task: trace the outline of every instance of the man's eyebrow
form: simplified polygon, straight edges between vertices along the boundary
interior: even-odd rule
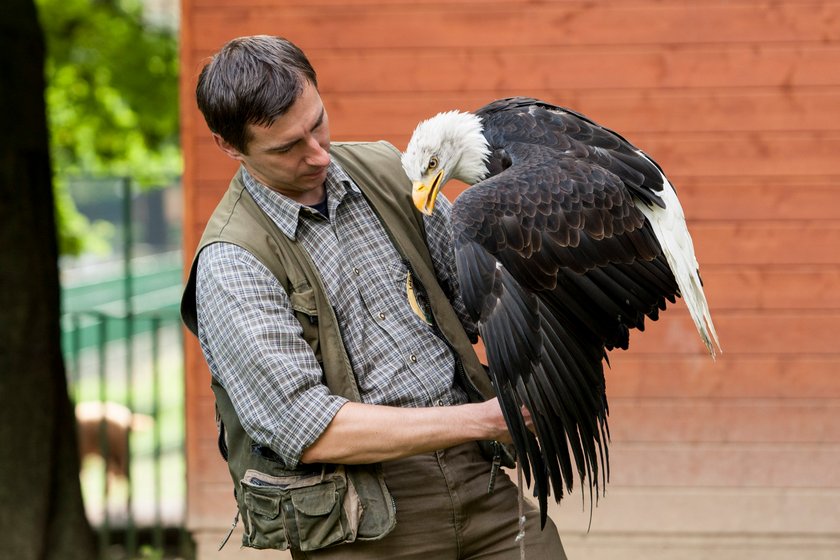
[[[281,152],[286,151],[290,149],[301,140],[298,138],[287,143],[267,148],[264,152]],[[316,121],[310,130],[311,132],[318,128],[323,122],[326,114],[325,107],[322,106],[321,111]]]

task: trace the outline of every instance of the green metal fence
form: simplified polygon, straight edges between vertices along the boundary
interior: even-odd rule
[[[178,311],[182,280],[182,259],[177,247],[180,243],[179,225],[166,218],[163,189],[138,192],[128,178],[78,180],[70,183],[70,191],[80,211],[92,221],[103,220],[114,225],[114,253],[103,259],[88,255],[62,266],[62,343],[71,397],[76,404],[77,429],[82,465],[80,473],[86,512],[99,538],[99,557],[104,560],[144,558],[187,558],[191,556],[184,526],[186,491],[184,431],[183,341]]]
[[[67,366],[72,396],[77,404],[77,423],[82,459],[81,479],[87,514],[99,537],[101,558],[182,557],[185,544],[184,523],[186,489],[184,452],[183,369],[181,330],[177,314],[172,309],[128,315],[78,311],[64,314]]]
[[[99,318],[105,316],[112,318],[106,334],[108,341],[125,339],[131,333],[141,333],[152,326],[149,321],[134,321],[130,323],[124,320],[127,316],[146,317],[157,314],[163,317],[174,317],[177,313],[181,290],[182,268],[179,252],[135,259],[131,269],[132,280],[128,286],[119,269],[104,270],[99,278],[65,285],[62,290],[62,305],[64,313],[64,322],[62,332],[65,359],[73,361],[77,353],[98,345],[102,339],[98,330]]]

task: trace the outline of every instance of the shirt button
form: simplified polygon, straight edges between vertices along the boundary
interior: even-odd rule
[[[381,320],[384,320],[385,318],[385,314],[381,312],[380,311],[379,315],[378,315]]]
[[[411,354],[410,357],[410,361],[415,363],[417,362],[417,358],[415,354]]]
[[[444,403],[442,399],[438,399],[435,403],[436,406],[444,406]]]
[[[353,271],[356,276],[360,275],[360,270],[358,268],[354,268]]]

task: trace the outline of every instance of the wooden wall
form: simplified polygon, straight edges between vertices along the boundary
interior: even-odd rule
[[[715,363],[707,357],[680,303],[644,333],[633,335],[630,352],[614,355],[607,377],[612,437],[612,481],[590,520],[576,493],[552,513],[574,558],[836,558],[840,549],[840,372],[840,210],[840,1],[676,0],[581,1],[469,0],[182,0],[182,88],[185,203],[185,254],[191,255],[206,219],[235,168],[214,146],[193,101],[195,78],[204,58],[234,36],[263,33],[285,35],[304,49],[315,65],[335,140],[386,138],[403,149],[416,122],[441,110],[475,108],[499,96],[528,95],[567,105],[624,134],[658,160],[673,180],[685,208],[724,352]],[[197,346],[190,340],[187,356],[189,521],[206,559],[235,512],[227,471],[216,453],[209,376]]]

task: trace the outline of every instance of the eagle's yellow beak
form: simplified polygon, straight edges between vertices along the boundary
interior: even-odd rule
[[[426,215],[432,214],[436,199],[442,186],[442,181],[444,174],[444,170],[440,169],[432,179],[430,183],[427,181],[413,181],[412,197],[414,204],[419,211]]]

